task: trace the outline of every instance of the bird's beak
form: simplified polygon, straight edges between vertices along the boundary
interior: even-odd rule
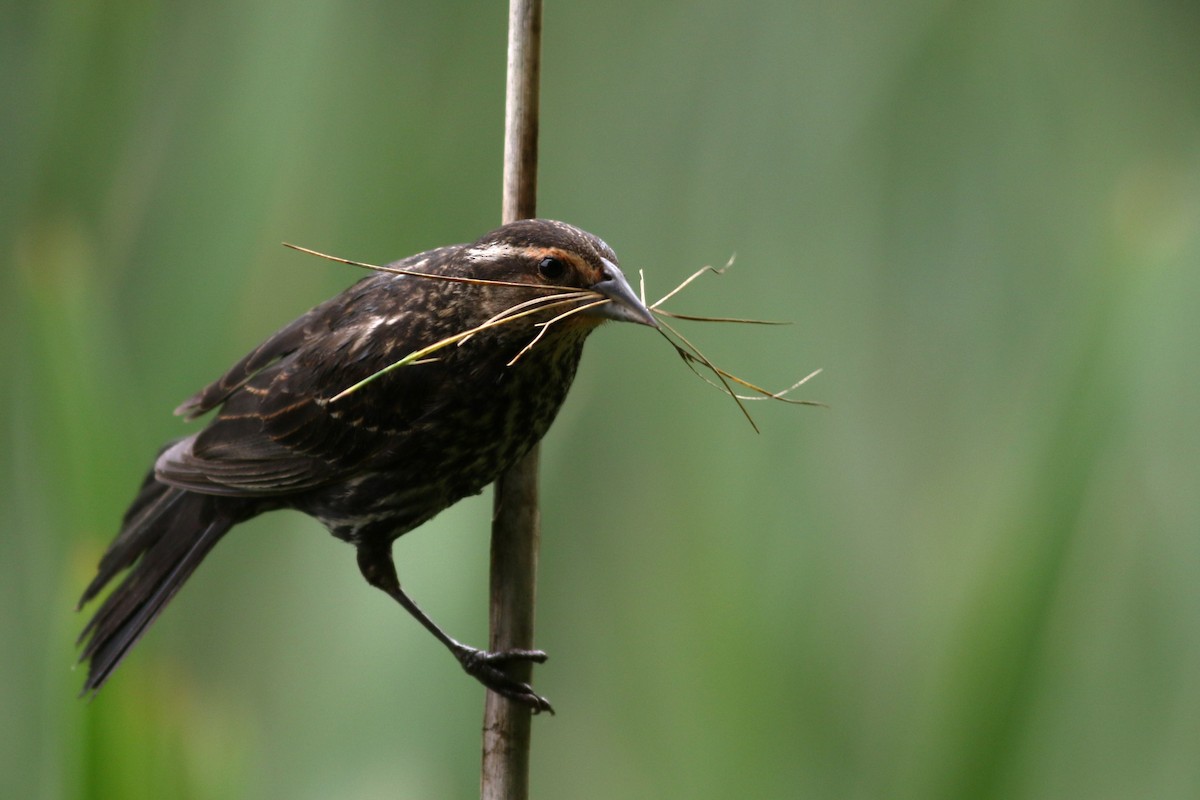
[[[595,316],[620,321],[632,322],[658,328],[658,324],[652,313],[634,292],[623,274],[615,264],[602,258],[604,277],[590,288],[606,297],[610,301],[589,312]]]

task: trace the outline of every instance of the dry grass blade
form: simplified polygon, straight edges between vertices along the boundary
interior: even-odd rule
[[[285,247],[331,261],[374,271],[456,283],[509,287],[527,289],[538,289],[556,292],[573,292],[578,290],[574,287],[551,285],[537,285],[514,281],[504,281],[427,273],[398,267],[376,265],[335,256],[283,241]]]
[[[539,297],[524,301],[502,311],[485,321],[484,325],[495,322],[501,322],[517,313],[529,309],[544,310],[552,310],[576,301],[596,299],[602,297],[598,293],[586,290],[580,290]],[[471,334],[457,342],[460,346],[466,343],[475,334]]]
[[[726,377],[758,393],[755,395],[738,395],[741,399],[750,401],[767,400],[774,400],[795,405],[803,405],[819,407],[827,407],[827,405],[818,401],[799,399],[793,399],[786,396],[796,389],[805,384],[811,379],[821,373],[823,369],[816,369],[798,380],[790,386],[776,392],[771,392],[727,373],[724,373]]]
[[[568,310],[543,323],[538,323],[541,329],[535,337],[527,344],[506,365],[512,367],[519,359],[533,348],[543,337],[553,324],[574,315],[612,302],[607,298],[603,298]]]
[[[728,383],[724,371],[718,368],[693,345],[674,328],[660,318],[660,324],[683,342],[687,349],[676,342],[663,330],[659,330],[660,334],[669,342],[688,366],[699,375],[694,366],[695,362],[702,364],[716,375],[723,385],[724,390],[737,405],[756,433],[761,431],[741,399]]]
[[[540,306],[544,308],[573,300],[591,299],[601,297],[598,293],[585,290],[579,290],[562,294],[543,296],[524,301],[494,315],[488,322],[503,319],[513,314],[535,306]]]
[[[650,307],[660,323],[660,333],[672,346],[690,370],[702,380],[729,395],[736,403],[756,432],[760,430],[742,401],[761,400],[774,400],[790,404],[820,406],[825,405],[815,401],[790,399],[787,395],[822,371],[815,370],[783,390],[773,392],[737,376],[717,366],[673,326],[666,322],[666,318],[693,321],[763,325],[780,325],[789,323],[756,319],[691,315],[666,311],[661,305],[676,295],[705,273],[722,274],[733,264],[732,256],[723,268],[703,267],[692,274]],[[730,383],[744,387],[755,393],[751,395],[737,394]],[[697,367],[703,367],[715,377],[715,381],[701,372]],[[644,280],[642,294],[644,300]]]
[[[802,405],[828,408],[827,404],[818,401],[799,399],[794,399],[787,397],[792,391],[808,382],[812,378],[821,373],[821,369],[815,370],[797,381],[790,386],[777,392],[772,392],[756,385],[750,383],[724,370],[717,368],[721,375],[736,383],[750,388],[758,394],[752,395],[735,395],[738,399],[746,401],[774,400],[794,405]],[[726,387],[713,381],[697,371],[693,367],[693,372],[702,380],[715,388],[725,392]],[[695,358],[689,353],[685,360],[696,363],[701,363],[699,359]]]
[[[379,370],[330,398],[328,402],[335,402],[357,391],[382,376],[400,367],[427,363],[437,360],[428,356],[452,344],[461,345],[481,331],[502,326],[531,315],[574,303],[588,301],[583,305],[575,306],[545,322],[537,323],[540,329],[536,336],[517,353],[507,366],[513,365],[539,342],[553,324],[579,313],[612,302],[596,293],[589,291],[571,291],[561,295],[556,295],[524,301],[495,315],[479,325],[447,337],[415,351]]]
[[[731,256],[725,266],[720,269],[707,265],[699,269],[683,281],[673,289],[649,307],[652,310],[658,311],[661,305],[684,289],[703,274],[709,272],[717,275],[721,275],[733,265],[735,256]],[[644,300],[644,288],[643,290],[643,302]]]
[[[530,307],[520,312],[489,320],[479,325],[449,336],[415,351],[379,370],[330,398],[327,402],[332,404],[357,391],[379,378],[401,367],[420,363],[430,355],[448,346],[464,340],[484,330],[509,324],[517,320],[544,311],[544,306]]]
[[[692,321],[726,323],[778,326],[793,324],[788,321],[765,320],[749,318],[718,317],[682,314],[673,312],[669,312],[659,308],[652,308],[654,314],[671,318]]]

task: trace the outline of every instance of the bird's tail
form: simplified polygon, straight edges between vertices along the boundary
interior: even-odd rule
[[[80,661],[89,660],[88,676],[83,689],[84,694],[98,690],[220,538],[243,517],[236,514],[237,504],[228,498],[214,497],[169,486],[156,480],[152,469],[124,518],[121,530],[100,561],[98,572],[81,597],[79,608],[91,600],[118,574],[132,565],[132,569],[109,595],[81,633],[77,643],[84,644]]]

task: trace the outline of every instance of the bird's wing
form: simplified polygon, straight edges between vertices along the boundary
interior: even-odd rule
[[[322,312],[325,306],[318,306],[278,331],[230,368],[225,374],[177,407],[174,413],[190,420],[199,417],[219,406],[236,391],[244,387],[256,374],[277,360],[288,356],[321,334],[321,329],[327,322],[327,315]]]
[[[387,316],[379,312],[382,295],[404,290],[395,285],[405,281],[378,275],[356,285],[347,294],[316,308],[280,331],[232,367],[225,375],[180,407],[190,417],[220,405],[219,413],[204,430],[171,446],[156,462],[156,475],[163,483],[205,493],[256,496],[292,493],[334,482],[384,454],[403,450],[403,440],[415,422],[443,403],[446,370],[439,364],[421,364],[398,369],[355,393],[331,403],[329,398],[429,342],[402,310]]]

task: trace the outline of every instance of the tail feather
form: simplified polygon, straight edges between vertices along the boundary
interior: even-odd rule
[[[82,594],[80,607],[92,599],[125,568],[133,567],[106,599],[81,633],[78,642],[83,645],[80,661],[89,660],[88,674],[82,693],[96,693],[219,539],[243,517],[237,513],[239,506],[229,499],[195,493],[158,483],[151,472],[125,517],[121,530],[101,560],[96,577]]]
[[[77,611],[93,599],[111,580],[134,563],[141,554],[151,549],[171,526],[175,506],[183,499],[185,492],[172,489],[156,481],[152,472],[146,479],[133,503],[124,516],[120,531],[103,555],[94,578],[85,590],[77,606]]]

